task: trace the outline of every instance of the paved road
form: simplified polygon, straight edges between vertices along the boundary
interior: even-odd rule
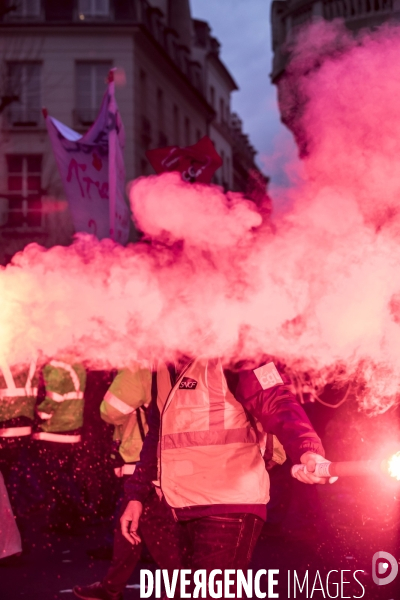
[[[367,600],[400,600],[400,574],[392,584],[378,587],[372,582],[371,563],[373,554],[380,550],[390,552],[400,560],[399,530],[392,521],[381,527],[377,521],[363,523],[357,507],[352,507],[346,500],[346,482],[339,483],[334,486],[326,486],[318,491],[318,501],[322,507],[317,516],[304,508],[308,497],[301,497],[304,487],[296,483],[291,508],[284,524],[284,531],[277,535],[271,535],[265,530],[257,546],[251,567],[255,569],[279,569],[277,590],[281,599],[294,598],[293,587],[289,596],[287,578],[290,570],[292,582],[295,569],[301,582],[307,569],[309,577],[309,591],[295,594],[297,598],[324,598],[335,597],[363,597]],[[91,583],[100,579],[107,568],[107,561],[94,561],[87,556],[86,550],[100,545],[104,542],[105,526],[100,523],[82,530],[78,536],[42,533],[43,514],[32,517],[32,528],[30,533],[31,551],[18,566],[0,567],[0,600],[73,600],[72,585]],[[330,570],[345,571],[344,579],[354,582],[343,586],[344,592],[336,596],[336,586],[326,589],[326,575]],[[149,564],[141,563],[132,576],[125,594],[126,600],[132,600],[140,597],[138,588],[140,568],[150,568]],[[317,570],[321,577],[323,588],[311,594]],[[357,575],[366,590],[362,596],[362,587],[353,580],[352,573],[358,569],[365,570]],[[332,585],[337,581],[338,573],[331,573]],[[367,498],[371,505],[373,500]]]

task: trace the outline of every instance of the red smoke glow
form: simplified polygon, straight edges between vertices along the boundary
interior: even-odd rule
[[[369,412],[381,412],[396,402],[400,378],[400,217],[399,213],[400,185],[400,127],[399,28],[384,28],[357,41],[331,25],[320,24],[303,36],[291,70],[297,75],[305,102],[300,125],[307,133],[309,155],[304,159],[305,181],[274,201],[291,201],[292,210],[270,227],[262,223],[255,206],[238,194],[224,195],[218,187],[184,183],[176,172],[140,179],[130,187],[131,206],[139,227],[151,241],[123,248],[106,239],[100,242],[87,235],[79,235],[71,248],[57,247],[47,250],[31,244],[0,272],[0,310],[1,354],[11,363],[23,361],[39,350],[50,357],[67,347],[93,364],[120,366],[140,357],[172,358],[179,351],[189,355],[224,356],[227,360],[271,354],[284,360],[291,368],[319,372],[327,381],[341,370],[341,377],[355,377],[367,387],[360,404]],[[320,67],[302,75],[318,48],[327,55]]]

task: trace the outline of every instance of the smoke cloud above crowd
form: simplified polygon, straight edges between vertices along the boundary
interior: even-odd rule
[[[78,235],[71,246],[45,249],[33,243],[13,258],[13,262],[0,271],[0,359],[16,365],[38,352],[51,357],[68,350],[93,365],[119,367],[138,359],[172,359],[179,353],[194,356],[223,356],[228,363],[247,358],[257,363],[267,353],[296,370],[318,373],[328,381],[334,378],[355,379],[364,387],[360,406],[377,413],[396,403],[400,380],[400,168],[400,79],[397,72],[400,53],[400,28],[387,26],[355,39],[338,26],[319,22],[302,32],[294,50],[288,78],[296,78],[301,101],[298,118],[304,145],[304,179],[273,202],[290,202],[291,209],[271,222],[264,222],[255,205],[238,193],[223,193],[219,187],[184,183],[177,172],[142,178],[130,185],[130,201],[136,224],[144,234],[142,242],[124,248],[109,240],[98,241],[89,235]]]

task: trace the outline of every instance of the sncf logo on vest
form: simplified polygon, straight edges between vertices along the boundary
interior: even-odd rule
[[[179,389],[185,389],[192,390],[196,389],[197,385],[198,382],[195,380],[191,378],[187,377],[183,377],[183,378],[179,386]]]

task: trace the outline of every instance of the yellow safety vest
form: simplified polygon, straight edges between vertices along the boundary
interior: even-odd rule
[[[151,399],[151,384],[152,378],[150,370],[137,364],[130,369],[125,368],[118,373],[107,392],[100,406],[100,412],[103,420],[115,426],[114,440],[120,440],[119,452],[125,462],[129,463],[138,462],[143,443],[142,435],[146,434],[148,430],[145,412],[142,407],[149,404]],[[126,464],[114,469],[117,476],[133,474],[135,466],[131,464]],[[141,428],[138,420],[139,416],[141,420]]]
[[[37,362],[35,358],[29,365],[22,365],[11,367],[5,363],[0,363],[0,423],[21,417],[26,417],[33,421],[37,392]],[[28,436],[31,434],[32,428],[30,425],[11,427],[0,426],[0,438],[6,438]]]
[[[266,504],[269,499],[269,479],[261,453],[257,434],[250,422],[243,407],[229,391],[220,360],[195,360],[182,372],[172,390],[168,368],[160,368],[157,373],[158,395],[157,401],[161,416],[159,478],[161,489],[169,505],[175,509],[191,506],[222,504]]]

